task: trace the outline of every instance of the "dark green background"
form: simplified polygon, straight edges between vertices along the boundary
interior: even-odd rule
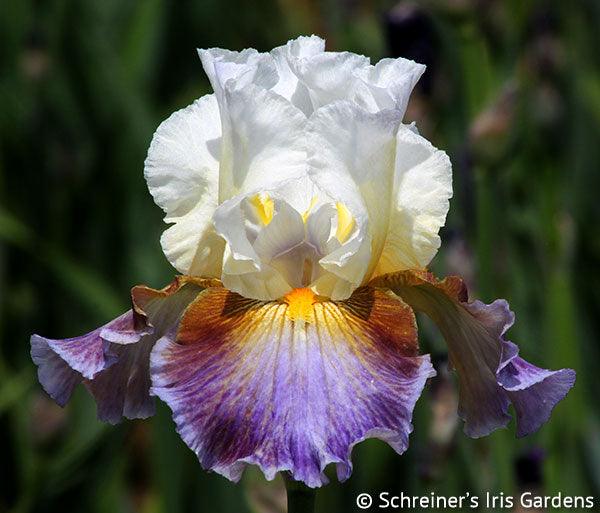
[[[400,4],[392,16],[393,2],[332,0],[321,3],[307,0],[91,1],[1,1],[0,9],[0,512],[281,512],[285,498],[281,482],[267,483],[251,468],[237,486],[204,471],[177,435],[165,406],[154,419],[111,427],[96,422],[94,402],[80,389],[67,409],[59,409],[42,393],[29,357],[29,334],[36,332],[58,338],[84,333],[127,309],[129,287],[142,282],[159,288],[174,276],[160,249],[161,212],[148,195],[142,175],[143,163],[152,134],[161,120],[210,90],[195,51],[196,47],[257,48],[265,51],[300,34],[316,33],[328,39],[328,48],[362,52],[373,59],[400,54],[429,63],[429,70],[413,98],[406,119],[416,120],[422,133],[450,154],[454,165],[455,192],[441,250],[432,266],[438,274],[461,273],[469,280],[472,295],[487,301],[507,297],[518,317],[511,334],[526,358],[547,368],[574,367],[578,373],[578,383],[539,434],[516,441],[513,427],[481,440],[467,440],[453,416],[457,388],[451,375],[435,379],[418,404],[410,450],[400,457],[378,440],[359,445],[354,452],[355,472],[347,484],[332,484],[318,493],[318,512],[351,512],[358,491],[458,494],[534,489],[544,493],[595,494],[600,501],[599,343],[600,265],[600,2],[594,0],[554,2],[450,0]],[[422,347],[444,365],[444,345],[435,329],[424,321],[421,331]]]

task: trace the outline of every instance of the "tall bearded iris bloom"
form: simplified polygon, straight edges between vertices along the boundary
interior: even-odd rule
[[[460,387],[459,414],[470,437],[481,437],[510,422],[509,405],[515,409],[518,437],[537,431],[574,383],[576,373],[568,369],[549,372],[521,359],[517,346],[505,338],[514,318],[506,302],[469,302],[464,282],[456,276],[439,281],[425,269],[440,246],[438,232],[445,220],[452,192],[450,160],[402,120],[411,91],[425,67],[405,59],[384,59],[374,66],[364,56],[324,51],[324,40],[304,36],[266,53],[212,49],[198,52],[214,91],[164,120],[154,135],[145,165],[145,176],[154,201],[164,210],[169,227],[160,238],[165,255],[181,275],[161,291],[141,286],[132,289],[132,309],[85,336],[58,341],[33,335],[32,354],[43,387],[60,405],[67,403],[76,384],[83,383],[97,401],[99,419],[110,422],[153,415],[155,395],[170,406],[179,433],[205,467],[237,481],[248,463],[258,465],[269,480],[281,470],[312,488],[326,483],[325,466],[335,462],[340,480],[350,476],[352,447],[368,437],[383,439],[400,454],[407,449],[413,408],[428,379],[435,374],[429,356],[419,353],[414,310],[428,314],[444,335]]]

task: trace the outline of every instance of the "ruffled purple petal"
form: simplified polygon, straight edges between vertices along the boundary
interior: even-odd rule
[[[74,370],[80,373],[84,378],[93,379],[95,375],[112,365],[116,360],[115,355],[110,352],[110,343],[100,335],[103,331],[111,333],[114,342],[119,343],[119,333],[123,333],[123,343],[129,343],[134,329],[134,321],[133,312],[129,310],[106,325],[82,336],[60,340],[44,339],[51,350],[59,356]],[[134,333],[136,343],[145,332]]]
[[[129,310],[106,325],[80,337],[59,340],[49,339],[36,335],[31,336],[31,355],[34,362],[38,367],[38,379],[48,394],[63,407],[71,397],[74,387],[81,382],[86,382],[98,404],[98,418],[104,421],[117,422],[126,411],[122,408],[115,408],[117,403],[127,401],[133,404],[143,403],[139,408],[129,408],[127,418],[136,418],[141,414],[147,417],[150,399],[147,385],[144,399],[130,397],[135,393],[142,394],[141,386],[133,387],[128,384],[131,379],[135,382],[138,369],[130,365],[145,353],[147,360],[149,355],[148,340],[156,340],[149,336],[152,327],[147,326],[135,327],[136,323],[133,312]],[[145,343],[138,343],[144,338]],[[100,387],[101,382],[107,385]]]
[[[517,436],[524,436],[538,430],[549,418],[552,410],[566,395],[575,382],[575,372],[570,369],[552,371],[539,368],[518,357],[518,346],[504,339],[506,332],[513,325],[514,316],[505,300],[497,300],[488,305],[478,301],[468,303],[465,287],[459,278],[453,277],[438,282],[430,273],[406,271],[382,276],[371,282],[373,286],[390,288],[413,307],[428,314],[438,326],[448,344],[450,360],[458,375],[460,388],[459,415],[465,422],[464,432],[471,437],[480,437],[508,424],[510,417],[508,410],[511,403],[516,411]]]
[[[94,379],[85,383],[98,405],[98,419],[114,424],[119,422],[122,417],[130,419],[141,419],[151,417],[155,412],[154,398],[149,395],[150,386],[149,365],[150,353],[156,340],[154,336],[145,336],[134,346],[127,345],[113,348],[117,355],[117,361]]]
[[[76,385],[83,382],[97,402],[99,420],[117,424],[122,418],[146,418],[154,414],[154,400],[150,395],[149,354],[157,339],[175,326],[185,308],[206,285],[218,284],[212,282],[181,277],[163,290],[156,290],[145,287],[135,287],[132,293],[134,309],[128,311],[107,324],[83,336],[60,340],[54,340],[35,335],[31,336],[31,356],[38,369],[38,378],[44,389],[59,405],[64,406],[69,400]]]
[[[509,404],[513,405],[516,414],[517,436],[522,437],[537,431],[549,418],[554,406],[563,399],[574,384],[576,375],[572,369],[563,369],[556,371],[543,369],[531,364],[518,356],[519,350],[517,345],[504,339],[505,334],[513,324],[515,317],[506,300],[497,300],[488,305],[478,301],[463,303],[463,307],[480,323],[497,343],[497,346],[482,344],[478,349],[489,352],[489,359],[498,359],[495,375],[497,390],[483,394],[479,379],[472,385],[473,395],[482,395],[483,400],[506,404],[502,413],[506,414]],[[482,436],[497,428],[507,424],[495,416],[487,416],[480,403],[469,404],[463,403],[463,416],[470,421],[465,427],[465,431],[472,436]],[[485,371],[470,368],[465,370],[472,373],[477,377],[481,376]],[[462,356],[462,348],[458,348],[458,359]]]
[[[31,354],[33,362],[38,366],[38,378],[44,389],[51,398],[55,400],[57,404],[64,407],[69,400],[76,385],[80,383],[83,379],[80,373],[74,370],[55,352],[51,348],[47,339],[34,334],[31,338]]]
[[[518,356],[518,347],[511,342],[505,341],[504,346],[510,354],[514,352],[514,356],[503,365],[497,374],[499,384],[504,388],[514,407],[517,418],[517,436],[522,437],[538,430],[549,418],[554,407],[563,399],[574,384],[576,377],[575,371],[571,369],[563,369],[556,371],[545,370],[531,364]]]
[[[177,337],[167,336],[158,341],[151,355],[152,392],[171,407],[178,431],[186,443],[197,455],[202,465],[237,482],[247,464],[257,464],[269,480],[279,471],[289,471],[294,479],[315,487],[328,482],[323,472],[328,463],[336,463],[339,480],[345,480],[352,471],[351,452],[354,445],[367,438],[378,438],[388,442],[399,454],[407,449],[413,408],[427,380],[434,372],[428,356],[418,356],[414,315],[407,305],[382,293],[361,288],[346,302],[320,302],[304,304],[253,301],[223,290],[212,289],[205,292],[186,310]]]

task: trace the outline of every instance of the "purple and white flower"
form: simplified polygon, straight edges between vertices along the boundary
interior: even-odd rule
[[[204,466],[236,481],[247,464],[257,464],[269,480],[282,470],[313,488],[327,482],[324,467],[335,462],[340,480],[350,476],[352,447],[368,437],[383,439],[399,453],[407,450],[413,409],[428,379],[435,374],[429,356],[419,353],[414,310],[426,312],[441,329],[460,385],[459,413],[469,436],[480,437],[509,423],[509,404],[515,408],[519,437],[539,429],[575,382],[574,370],[542,370],[519,357],[517,346],[504,338],[515,317],[505,301],[469,303],[463,281],[455,277],[439,281],[425,270],[440,246],[439,229],[444,224],[452,191],[451,160],[402,120],[412,90],[425,67],[406,59],[385,59],[373,66],[366,57],[346,52],[324,52],[324,41],[315,36],[298,38],[265,54],[255,51],[201,50],[199,54],[214,91],[169,117],[155,132],[144,168],[150,192],[170,225],[160,240],[166,257],[181,274],[163,290],[133,287],[131,310],[101,328],[76,339],[54,340],[32,336],[32,356],[44,389],[63,406],[78,383],[84,383],[98,403],[98,417],[110,422],[153,415],[155,395],[170,406],[179,433]]]

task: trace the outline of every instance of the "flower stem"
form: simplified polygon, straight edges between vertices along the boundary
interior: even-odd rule
[[[292,479],[288,475],[284,475],[284,479],[287,493],[287,513],[314,513],[316,490],[308,487],[302,483]]]

